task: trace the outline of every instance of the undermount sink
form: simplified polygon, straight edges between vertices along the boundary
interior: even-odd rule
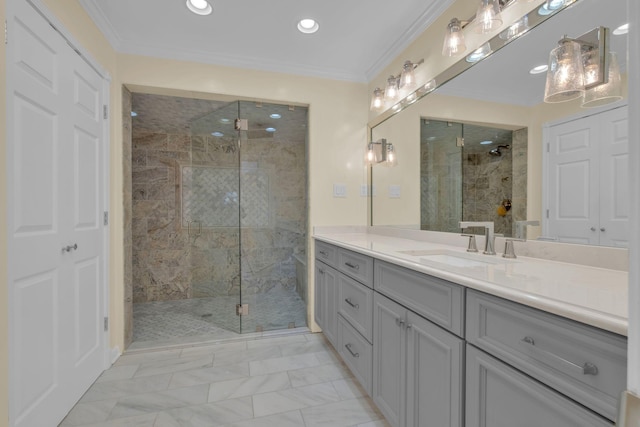
[[[420,257],[420,262],[427,265],[434,264],[445,265],[453,267],[467,268],[480,267],[486,267],[490,265],[502,264],[511,262],[513,261],[502,258],[497,258],[493,256],[460,252],[445,250],[408,250],[406,251],[399,251],[399,253],[412,256]]]

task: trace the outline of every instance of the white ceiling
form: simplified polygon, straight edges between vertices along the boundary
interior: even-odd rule
[[[552,17],[534,29],[463,73],[438,89],[438,93],[475,99],[515,105],[532,106],[543,102],[546,73],[531,76],[528,71],[535,66],[547,63],[550,52],[565,34],[575,38],[599,26],[605,26],[613,30],[628,21],[625,0],[581,0],[574,5]],[[617,53],[622,72],[626,72],[627,36],[619,36],[611,35],[610,50]]]
[[[81,4],[118,52],[201,62],[222,65],[362,82],[368,82],[378,73],[434,21],[454,0],[406,0],[400,1],[378,0],[280,0],[276,1],[254,0],[209,0],[213,7],[213,14],[206,16],[195,15],[187,9],[185,0],[80,0]],[[296,23],[303,18],[313,18],[320,24],[319,32],[311,35],[299,33]]]

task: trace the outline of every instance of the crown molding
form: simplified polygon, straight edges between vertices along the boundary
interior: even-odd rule
[[[123,39],[112,25],[108,18],[104,14],[101,8],[96,4],[96,0],[80,0],[78,1],[108,41],[114,50],[120,51],[120,48],[123,44]]]

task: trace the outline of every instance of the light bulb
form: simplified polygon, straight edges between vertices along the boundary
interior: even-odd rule
[[[384,94],[384,99],[387,100],[391,100],[389,101],[395,100],[398,96],[398,80],[395,76],[390,76],[387,81],[387,85]]]
[[[412,89],[415,85],[415,74],[414,70],[415,66],[411,61],[407,60],[404,64],[400,79],[400,83],[399,84],[401,89],[408,91]]]
[[[545,88],[545,94],[544,101],[548,103],[553,103],[569,101],[580,97],[584,92],[584,70],[581,52],[581,48],[579,44],[568,38],[565,38],[559,41],[558,47],[554,48],[550,53],[549,66]]]
[[[449,57],[454,56],[465,51],[466,47],[461,23],[456,17],[450,21],[447,27],[441,55]]]
[[[371,109],[373,110],[377,110],[381,109],[384,105],[384,92],[379,88],[375,88],[371,104]]]
[[[498,0],[481,0],[480,6],[477,9],[475,21],[475,28],[476,32],[483,34],[489,33],[497,29],[502,25],[502,21],[499,4]]]
[[[589,108],[596,107],[617,101],[623,98],[620,71],[616,53],[610,51],[609,57],[608,82],[594,87],[585,91],[583,99],[582,107]]]

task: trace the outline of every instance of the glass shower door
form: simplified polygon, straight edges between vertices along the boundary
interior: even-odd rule
[[[239,147],[239,134],[233,124],[238,115],[238,102],[234,102],[191,122],[191,158],[189,164],[181,168],[181,227],[189,234],[191,298],[197,299],[197,311],[199,318],[221,330],[215,332],[216,336],[224,336],[226,332],[241,333],[241,317],[236,314],[237,306],[242,303],[241,284],[240,223],[241,208],[240,204]]]
[[[306,155],[307,125],[307,108],[241,101],[239,105],[240,117],[248,120],[248,129],[240,132],[240,210],[241,288],[242,302],[249,310],[242,318],[242,332],[246,333],[302,327],[306,326],[306,255],[307,203],[307,160]]]

